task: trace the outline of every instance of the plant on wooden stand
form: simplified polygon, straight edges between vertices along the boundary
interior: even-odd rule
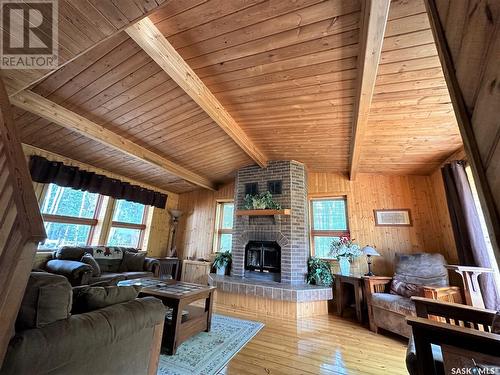
[[[330,263],[326,261],[319,258],[311,257],[308,262],[308,268],[307,283],[311,284],[327,286],[331,286],[333,283],[333,279],[330,266]]]
[[[330,250],[329,254],[334,260],[338,260],[340,268],[340,273],[343,275],[350,275],[350,263],[356,258],[362,255],[362,252],[359,246],[354,241],[354,240],[347,237],[341,237],[341,238],[333,240],[330,246]]]
[[[224,251],[226,252],[218,252],[215,257],[213,265],[216,270],[217,275],[224,275],[226,274],[226,270],[227,268],[230,264],[232,260],[232,254],[228,251]]]
[[[277,210],[281,209],[281,205],[273,200],[272,195],[268,190],[266,192],[258,194],[253,195],[247,194],[244,201],[244,209],[248,210],[255,209],[273,209]]]

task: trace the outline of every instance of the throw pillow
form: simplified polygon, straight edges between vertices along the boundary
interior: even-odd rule
[[[16,325],[16,330],[22,330],[36,328],[41,328],[49,324],[59,320],[67,319],[70,315],[72,295],[72,289],[70,284],[64,276],[43,272],[31,272],[25,292],[17,318]]]
[[[146,254],[144,253],[133,253],[126,250],[123,254],[123,258],[120,267],[119,272],[139,272],[144,270],[144,265]]]
[[[83,256],[85,252],[88,252],[88,248],[75,246],[63,246],[55,252],[55,259],[64,260],[78,260]]]
[[[89,253],[85,253],[81,259],[81,262],[86,264],[90,266],[92,269],[92,276],[95,277],[100,277],[101,275],[101,271],[99,265],[93,256]]]
[[[395,275],[391,283],[390,293],[393,294],[398,295],[409,298],[412,296],[421,296],[422,292],[421,286],[413,283],[408,283],[404,281],[397,275]]]
[[[72,313],[83,313],[106,307],[112,305],[127,302],[138,297],[138,290],[132,286],[110,286],[108,287],[81,287],[74,290],[73,304]]]
[[[101,272],[110,272],[114,273],[119,272],[119,268],[122,261],[123,252],[120,248],[114,247],[96,247],[93,252],[93,256],[99,265]]]

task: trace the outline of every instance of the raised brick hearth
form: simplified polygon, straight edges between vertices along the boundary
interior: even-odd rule
[[[275,216],[235,216],[233,228],[233,240],[232,251],[233,259],[231,271],[232,276],[250,278],[254,276],[256,272],[245,270],[245,247],[249,241],[276,241],[281,248],[281,274],[273,280],[286,284],[304,284],[307,271],[307,260],[309,253],[309,247],[307,234],[308,222],[308,217],[306,172],[303,164],[293,161],[272,161],[266,169],[254,166],[244,168],[238,171],[236,178],[235,197],[235,210],[243,209],[245,194],[245,185],[249,183],[258,183],[258,192],[264,192],[268,190],[268,182],[281,180],[282,184],[282,193],[273,195],[274,200],[280,203],[282,207],[291,209],[291,215]],[[269,275],[271,281],[273,275]]]

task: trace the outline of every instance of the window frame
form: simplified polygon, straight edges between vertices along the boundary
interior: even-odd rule
[[[98,220],[99,214],[101,210],[103,201],[103,197],[101,194],[97,194],[97,200],[94,212],[92,218],[81,218],[72,216],[52,214],[47,214],[41,213],[44,224],[46,223],[57,223],[75,225],[81,225],[90,226],[90,228],[85,245],[90,247],[94,234],[94,232],[98,224]],[[42,242],[37,249],[37,251],[52,251],[55,249],[48,248],[44,248]],[[71,189],[73,188],[61,186],[54,184],[60,188],[65,189]],[[43,198],[46,199],[46,196]]]
[[[129,229],[140,230],[138,242],[136,249],[142,250],[144,243],[145,234],[147,226],[148,208],[149,206],[143,204],[144,208],[142,220],[140,224],[117,221],[112,220],[114,215],[118,200],[114,199],[113,206],[111,212],[111,220],[109,225],[109,229],[106,238],[106,246],[108,246],[109,239],[111,234],[112,228],[122,228]]]
[[[315,256],[314,239],[316,237],[346,237],[350,238],[350,229],[348,211],[348,197],[345,195],[341,195],[337,196],[332,196],[310,197],[309,200],[309,220],[310,246],[311,256]],[[345,204],[346,230],[341,231],[335,230],[318,230],[314,229],[314,218],[313,201],[332,201],[334,200],[343,200]],[[322,258],[328,260],[332,258]]]
[[[227,228],[222,228],[223,217],[224,209],[223,210],[224,204],[233,204],[233,226],[234,228],[234,200],[216,200],[216,215],[213,245],[213,253],[217,253],[220,252],[221,235],[225,234],[229,234],[233,235],[233,228],[229,229]]]

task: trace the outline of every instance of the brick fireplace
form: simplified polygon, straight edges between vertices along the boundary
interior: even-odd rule
[[[231,276],[277,281],[284,284],[304,284],[307,271],[307,259],[309,254],[307,189],[306,172],[303,164],[293,161],[271,161],[266,169],[255,166],[247,167],[237,171],[235,191],[235,210],[243,209],[246,192],[264,192],[275,186],[280,187],[273,196],[274,200],[280,203],[283,208],[291,209],[291,215],[269,216],[235,216],[233,228],[233,243],[232,247],[233,261],[231,271]],[[259,244],[271,244],[276,249],[274,253],[270,251],[266,253],[262,250],[260,255],[255,248],[250,255],[248,251],[249,245],[260,246]],[[277,258],[278,250],[280,266],[276,267]]]

